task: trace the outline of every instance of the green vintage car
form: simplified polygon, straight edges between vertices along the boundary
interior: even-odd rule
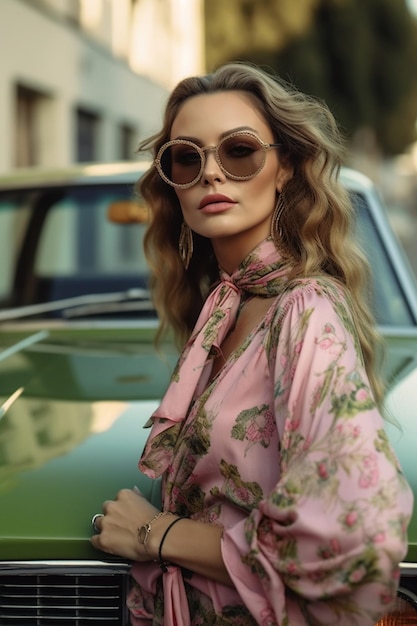
[[[147,289],[148,272],[141,245],[146,225],[146,209],[133,194],[133,185],[149,163],[89,165],[63,172],[21,172],[0,182],[0,626],[128,624],[125,599],[129,578],[129,564],[93,550],[89,542],[92,515],[100,511],[102,501],[114,496],[120,488],[137,486],[157,505],[160,486],[140,474],[137,465],[148,432],[142,428],[165,390],[178,353],[168,339],[158,353],[152,344],[157,323]],[[380,328],[387,342],[386,374],[392,388],[386,402],[402,429],[388,426],[391,438],[415,494],[417,487],[416,455],[417,431],[417,285],[388,223],[380,201],[370,181],[355,171],[343,170],[343,181],[354,197],[358,215],[358,233],[371,260],[375,283],[375,308]],[[379,624],[417,624],[417,513],[410,527],[408,556],[402,566],[401,586],[395,614]]]

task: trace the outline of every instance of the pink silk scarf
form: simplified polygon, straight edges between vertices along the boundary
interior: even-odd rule
[[[220,269],[220,281],[209,295],[202,309],[192,334],[183,351],[161,404],[151,417],[153,424],[152,429],[139,464],[140,470],[152,478],[158,477],[169,468],[177,436],[170,436],[166,431],[184,420],[195,395],[205,365],[209,358],[218,354],[223,340],[235,324],[242,295],[272,297],[280,294],[286,282],[290,264],[282,260],[271,238],[267,238],[260,243],[241,263],[231,276]]]

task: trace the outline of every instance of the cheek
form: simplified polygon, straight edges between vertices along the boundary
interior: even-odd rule
[[[176,190],[176,193],[179,204],[182,210],[186,209],[189,204],[190,206],[191,200],[189,190]]]
[[[261,202],[264,204],[271,205],[271,211],[275,205],[277,192],[277,191],[274,179],[270,174],[263,176],[260,175],[251,181],[252,184],[247,194],[247,199],[252,202]]]

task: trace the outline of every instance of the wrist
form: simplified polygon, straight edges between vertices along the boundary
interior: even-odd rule
[[[164,512],[156,517],[152,520],[138,529],[138,536],[144,537],[146,531],[141,529],[148,529],[145,541],[141,541],[150,559],[157,561],[158,559],[159,548],[162,537],[168,527],[177,516],[170,512]]]
[[[147,534],[147,553],[159,566],[163,572],[166,572],[168,567],[171,563],[170,559],[164,557],[163,549],[165,544],[165,541],[172,528],[179,522],[187,518],[169,513],[165,516],[158,516],[153,527],[153,532]]]
[[[157,562],[163,573],[168,571],[168,566],[173,563],[169,560],[164,558],[163,554],[163,550],[166,538],[171,531],[172,528],[179,522],[188,518],[181,516],[174,518],[169,524],[166,528],[161,538],[159,545]]]
[[[148,553],[151,558],[152,556],[152,543],[151,538],[155,533],[155,529],[160,521],[166,516],[170,516],[171,513],[164,511],[160,511],[146,523],[141,526],[137,528],[137,537],[138,541],[143,547],[146,553]]]

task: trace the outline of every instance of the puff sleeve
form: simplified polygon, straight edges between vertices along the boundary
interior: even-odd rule
[[[222,550],[224,561],[238,592],[256,620],[262,626],[346,625],[371,626],[386,612],[396,593],[399,577],[399,564],[407,549],[406,529],[412,512],[412,494],[384,431],[383,420],[372,397],[349,308],[340,289],[317,285],[301,286],[290,292],[277,313],[267,348],[274,391],[274,413],[280,441],[279,457],[280,477],[274,488],[246,518],[224,532]]]

